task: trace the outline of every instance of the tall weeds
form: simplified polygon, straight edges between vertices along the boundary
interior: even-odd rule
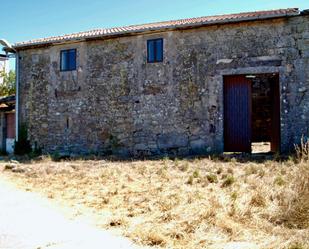
[[[305,139],[304,136],[302,136],[300,144],[295,145],[295,150],[298,161],[309,161],[309,139]]]
[[[286,196],[286,200],[285,205],[282,206],[282,214],[281,218],[284,225],[290,228],[305,229],[309,228],[309,161],[305,161],[307,162],[303,162],[299,165],[297,173],[294,176],[290,185],[292,190],[288,196]]]

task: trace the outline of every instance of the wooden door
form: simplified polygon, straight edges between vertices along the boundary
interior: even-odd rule
[[[224,142],[225,152],[251,152],[252,122],[252,109],[251,84],[249,80],[243,75],[238,75],[234,76],[228,76],[224,77]]]
[[[15,138],[15,113],[7,113],[6,116],[6,127],[7,131],[6,138],[12,139]]]

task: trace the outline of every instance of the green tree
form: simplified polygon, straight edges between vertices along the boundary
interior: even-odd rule
[[[0,73],[3,78],[3,82],[4,83],[0,84],[0,96],[6,96],[15,94],[15,72],[11,70],[9,73],[1,72]]]

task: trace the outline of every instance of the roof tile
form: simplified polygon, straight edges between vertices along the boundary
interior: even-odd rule
[[[245,21],[263,19],[280,17],[300,15],[299,8],[290,8],[288,9],[283,9],[263,11],[249,12],[235,14],[223,15],[209,16],[168,21],[145,24],[111,28],[102,29],[98,29],[59,36],[50,37],[31,40],[14,44],[14,48],[23,48],[31,46],[36,46],[48,44],[53,43],[60,43],[60,42],[77,40],[91,38],[100,38],[105,36],[118,35],[124,35],[130,33],[139,33],[147,31],[158,30],[171,29],[191,27],[195,26],[211,24],[217,24],[224,23]]]

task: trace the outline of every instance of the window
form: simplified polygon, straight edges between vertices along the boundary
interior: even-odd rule
[[[76,49],[71,49],[67,50],[62,50],[60,56],[60,70],[63,71],[71,71],[76,70]]]
[[[163,39],[156,39],[152,40],[148,40],[147,43],[147,59],[148,63],[161,62],[163,61]]]

